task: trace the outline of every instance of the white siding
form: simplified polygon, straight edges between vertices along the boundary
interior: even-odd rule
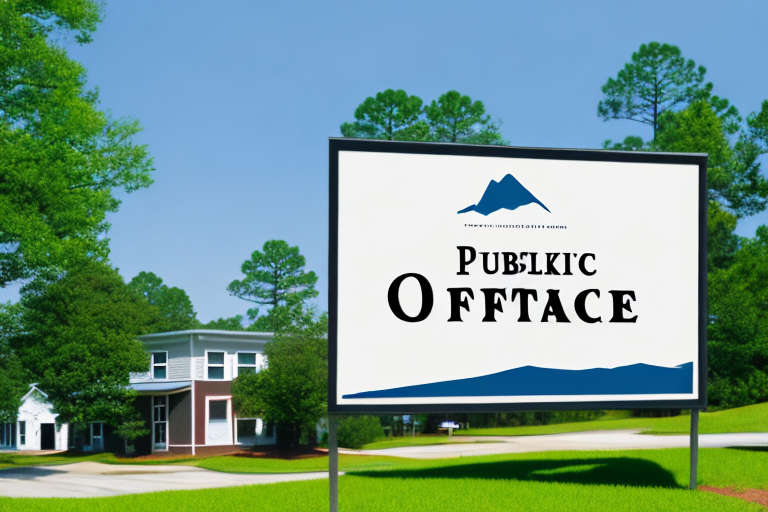
[[[168,378],[172,380],[182,380],[190,378],[190,358],[188,357],[174,357],[169,359]]]
[[[205,378],[204,371],[204,358],[198,357],[193,357],[194,373],[194,379],[201,380]]]
[[[154,343],[150,345],[145,345],[146,350],[150,353],[157,352],[167,352],[166,380],[190,380],[190,367],[189,346],[188,342],[172,342],[170,343]],[[147,373],[141,373],[131,374],[131,382],[138,382],[151,379],[151,372]]]
[[[230,339],[224,340],[215,338],[216,334],[203,332],[199,335],[194,334],[194,351],[191,359],[189,352],[190,346],[189,337],[173,336],[166,340],[154,339],[149,342],[144,340],[145,346],[148,352],[167,352],[168,356],[167,371],[167,380],[187,380],[191,378],[197,380],[207,380],[206,352],[224,352],[224,380],[229,381],[237,376],[237,352],[257,352],[257,367],[262,367],[264,363],[263,350],[266,339]],[[146,381],[150,376],[143,374],[132,374],[130,379],[134,382]],[[229,332],[222,335],[227,336]],[[205,339],[212,337],[215,339]]]
[[[233,380],[237,375],[237,352],[254,352],[258,354],[256,360],[259,368],[263,367],[265,360],[263,356],[263,342],[256,343],[245,341],[234,340],[227,343],[215,342],[196,342],[195,347],[193,360],[196,379],[207,379],[207,366],[206,351],[211,352],[224,352],[224,380]]]
[[[151,379],[151,375],[150,372],[131,372],[129,375],[130,382],[134,383],[135,382],[146,381]]]

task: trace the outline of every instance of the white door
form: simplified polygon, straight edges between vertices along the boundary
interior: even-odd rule
[[[231,411],[230,399],[226,398],[224,399],[210,398],[207,400],[206,415],[206,445],[229,445],[233,444],[232,436]]]

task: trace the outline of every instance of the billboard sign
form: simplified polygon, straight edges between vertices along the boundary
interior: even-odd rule
[[[706,293],[706,155],[539,149],[330,139],[330,351],[329,411],[388,413],[662,407],[705,407],[706,351],[705,329]]]

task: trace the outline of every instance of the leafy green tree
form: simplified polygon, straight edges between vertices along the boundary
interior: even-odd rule
[[[106,213],[117,211],[120,202],[113,193],[116,188],[131,192],[151,184],[152,161],[145,146],[133,143],[133,138],[140,130],[138,122],[128,119],[114,119],[98,108],[98,91],[86,89],[86,71],[80,64],[70,59],[56,41],[73,34],[78,42],[87,43],[101,18],[100,4],[91,0],[7,0],[0,3],[0,288],[18,279],[33,277],[42,268],[62,269],[83,256],[106,257],[108,249]]]
[[[237,414],[243,417],[259,417],[277,424],[277,442],[283,448],[293,448],[298,447],[302,433],[311,433],[319,420],[325,414],[327,407],[328,353],[327,336],[327,316],[323,315],[311,325],[302,327],[290,326],[274,336],[274,340],[265,345],[265,354],[268,362],[267,367],[256,373],[239,376],[232,383],[233,404]]]
[[[768,400],[768,226],[759,226],[754,239],[742,239],[741,246],[733,255],[733,261],[729,267],[716,269],[709,273],[709,315],[710,321],[708,326],[709,370],[708,400],[716,407],[736,407]]]
[[[761,146],[761,150],[763,153],[768,152],[768,100],[763,100],[760,111],[750,114],[747,119],[747,123],[753,140]]]
[[[494,122],[485,112],[484,104],[480,101],[474,101],[469,97],[452,89],[424,108],[432,140],[446,142],[459,142],[477,144],[507,144],[499,132],[499,124]]]
[[[131,280],[128,286],[142,296],[159,311],[159,322],[151,328],[153,332],[168,332],[194,329],[200,326],[190,299],[184,290],[176,287],[169,287],[163,283],[162,279],[153,273],[142,271]]]
[[[268,313],[259,318],[259,308],[253,308],[248,311],[249,318],[257,321],[259,330],[277,332],[305,305],[306,301],[317,296],[319,292],[314,288],[318,278],[313,271],[304,272],[305,258],[300,254],[298,246],[290,246],[283,240],[270,240],[265,243],[261,251],[256,250],[252,253],[251,258],[243,263],[241,270],[245,277],[241,280],[235,280],[227,287],[230,294],[247,301],[270,307]]]
[[[768,181],[761,175],[759,158],[761,149],[756,141],[745,131],[740,134],[732,147],[729,140],[724,121],[709,102],[701,100],[693,103],[687,108],[678,112],[667,112],[659,118],[660,129],[652,149],[668,152],[708,153],[707,183],[710,200],[716,200],[739,217],[750,215],[764,210],[768,202]]]
[[[147,371],[150,358],[136,337],[147,332],[147,327],[156,321],[156,310],[123,282],[120,275],[104,263],[88,260],[70,270],[58,280],[42,288],[26,287],[21,300],[23,331],[11,340],[24,365],[47,393],[61,422],[80,424],[91,421],[104,421],[116,427],[121,434],[129,438],[141,435],[143,430],[137,427],[138,417],[132,403],[136,392],[129,389],[129,373]]]
[[[642,140],[642,138],[638,136],[627,136],[622,142],[614,142],[611,140],[604,141],[603,145],[603,149],[622,151],[645,151],[649,150],[648,144]]]
[[[366,99],[355,111],[355,123],[342,123],[341,132],[344,137],[427,142],[431,141],[458,142],[470,144],[495,145],[508,144],[501,136],[500,131],[501,122],[493,119],[485,113],[485,107],[481,101],[472,101],[470,97],[453,90],[442,95],[430,104],[423,107],[423,101],[418,96],[409,96],[405,91],[389,89]]]
[[[243,315],[235,315],[237,316],[226,318],[219,318],[209,322],[200,326],[201,329],[234,331],[241,331],[245,330],[243,323]]]
[[[27,373],[23,367],[20,359],[10,346],[11,339],[22,333],[21,320],[21,305],[9,303],[0,303],[0,423],[15,422],[21,403],[21,399],[28,389],[27,385],[31,382]]]
[[[605,98],[598,103],[598,115],[605,120],[614,119],[626,119],[652,126],[655,139],[659,126],[659,116],[665,112],[687,104],[692,101],[707,97],[712,85],[703,81],[706,70],[703,66],[696,66],[694,61],[683,57],[679,48],[672,45],[653,42],[640,45],[639,51],[633,53],[631,59],[618,74],[616,78],[611,78],[601,87]]]
[[[737,218],[733,215],[727,212],[715,201],[710,200],[708,204],[708,215],[707,226],[708,230],[707,239],[707,272],[711,272],[718,268],[722,269],[727,268],[731,264],[734,254],[739,246],[739,237],[734,233],[737,226]]]
[[[341,125],[341,133],[345,137],[379,139],[390,140],[418,140],[428,134],[429,130],[421,118],[423,113],[422,107],[423,103],[422,99],[416,96],[410,96],[403,90],[388,89],[382,92],[377,93],[375,97],[369,97],[354,111],[355,123],[345,123]]]

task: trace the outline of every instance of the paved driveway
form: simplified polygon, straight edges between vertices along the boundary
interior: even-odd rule
[[[327,478],[326,472],[283,474],[235,474],[215,472],[190,466],[110,465],[92,462],[82,462],[68,465],[28,467],[0,470],[0,496],[17,497],[93,497],[175,490],[185,490]],[[418,446],[364,451],[340,450],[341,453],[352,453],[426,459],[498,454],[563,450],[610,450],[688,447],[689,436],[661,436],[643,435],[636,431],[602,431],[538,436],[457,438],[464,442],[446,445]],[[742,434],[709,434],[700,436],[700,447],[768,446],[768,433],[746,433]],[[471,441],[494,441],[477,443]]]
[[[500,437],[458,437],[465,442],[446,445],[430,445],[361,451],[339,450],[343,453],[354,453],[424,459],[444,458],[481,455],[568,450],[615,450],[689,447],[689,435],[660,436],[640,434],[638,429],[625,431],[600,431],[534,436]],[[737,433],[733,434],[707,434],[699,436],[699,446],[703,448],[743,447],[768,446],[768,433]],[[481,443],[474,443],[470,441],[486,441]]]
[[[281,474],[237,474],[221,473],[188,466],[112,465],[90,462],[83,462],[73,464],[54,466],[37,466],[0,470],[0,496],[15,497],[95,497],[174,490],[185,490],[258,484],[327,478],[328,472]]]

